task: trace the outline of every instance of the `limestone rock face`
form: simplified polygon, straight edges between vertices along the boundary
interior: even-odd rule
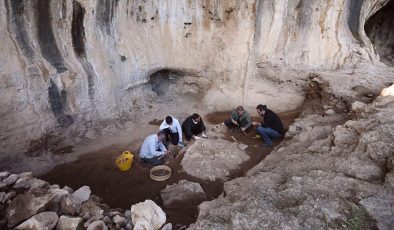
[[[287,133],[289,140],[283,142],[275,149],[261,162],[247,173],[247,177],[235,179],[224,184],[224,195],[213,201],[204,202],[199,206],[200,212],[196,223],[191,225],[188,229],[321,229],[325,228],[346,229],[359,225],[367,229],[391,229],[393,225],[393,202],[392,177],[394,168],[392,162],[394,158],[392,142],[394,135],[394,96],[381,96],[371,103],[359,107],[359,113],[353,117],[348,117],[343,114],[323,115],[319,116],[305,114],[296,120]],[[331,95],[334,100],[341,95]],[[316,138],[309,138],[312,134]]]
[[[186,173],[199,178],[213,181],[218,179],[225,180],[229,175],[230,171],[238,168],[241,163],[249,159],[249,156],[245,152],[238,149],[237,144],[221,139],[202,139],[197,141],[192,146],[188,148],[181,163]]]
[[[143,2],[125,1],[82,1],[78,0],[50,1],[7,0],[0,3],[1,18],[0,75],[1,98],[0,151],[3,155],[26,152],[45,155],[50,163],[57,161],[46,155],[52,151],[49,143],[52,135],[65,137],[55,143],[80,143],[99,136],[113,133],[128,121],[138,122],[142,119],[151,119],[153,115],[163,116],[180,107],[184,110],[221,110],[241,104],[251,108],[262,102],[269,103],[280,111],[297,108],[303,101],[303,90],[298,70],[331,70],[359,63],[382,65],[379,61],[379,53],[387,64],[392,63],[391,43],[383,35],[392,30],[389,0],[348,0],[278,1],[253,0],[241,1],[197,1],[155,0]],[[364,28],[367,20],[383,7],[388,8],[368,24],[368,37]],[[376,53],[369,38],[380,47]]]

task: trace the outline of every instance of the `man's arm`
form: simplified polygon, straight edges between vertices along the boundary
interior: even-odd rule
[[[241,128],[244,130],[249,129],[247,128],[251,127],[252,124],[251,119],[249,115],[250,114],[246,114],[245,118],[247,122],[247,124]]]
[[[166,150],[165,146],[160,142],[159,145],[159,149],[162,151],[158,151],[156,148],[156,143],[154,141],[150,141],[149,144],[149,150],[152,156],[153,155],[154,157],[164,155]]]
[[[239,116],[236,110],[233,110],[231,114],[231,119],[233,124],[238,125],[239,125],[237,121],[239,118]]]
[[[272,121],[272,116],[269,114],[265,114],[263,122],[261,126],[265,128],[271,127]]]
[[[190,118],[189,120],[189,118],[186,120],[185,133],[187,136],[188,137],[192,137],[193,135],[192,130],[191,132],[191,127],[192,119]]]
[[[159,129],[161,130],[165,130],[163,129],[168,128],[168,126],[165,121],[164,119],[163,122],[161,124]]]

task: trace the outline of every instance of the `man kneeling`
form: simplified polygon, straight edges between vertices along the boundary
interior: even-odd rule
[[[256,108],[258,114],[263,117],[263,119],[262,123],[254,122],[253,123],[256,129],[256,132],[263,138],[264,142],[263,147],[270,147],[272,146],[272,142],[271,138],[276,138],[283,137],[285,132],[284,133],[284,128],[281,120],[277,114],[271,110],[266,107],[268,106],[260,104]]]
[[[149,135],[144,141],[142,145],[140,150],[140,154],[139,154],[142,161],[142,162],[156,166],[157,165],[161,165],[165,163],[164,155],[168,155],[172,153],[166,149],[163,143],[163,141],[165,138],[165,133],[161,131],[156,134]]]

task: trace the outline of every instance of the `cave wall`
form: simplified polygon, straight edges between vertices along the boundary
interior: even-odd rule
[[[153,0],[149,1],[89,0],[5,0],[0,2],[1,18],[0,27],[2,42],[0,46],[0,80],[1,94],[0,153],[22,151],[27,148],[30,140],[37,139],[55,129],[61,130],[73,137],[84,136],[88,131],[82,128],[95,121],[128,120],[137,121],[155,115],[161,115],[180,107],[176,101],[169,106],[154,105],[156,95],[147,83],[151,75],[164,69],[174,69],[182,72],[189,80],[195,78],[198,86],[207,90],[199,106],[190,107],[186,104],[181,109],[188,111],[197,110],[202,107],[208,110],[226,109],[241,103],[253,108],[257,103],[266,103],[280,110],[296,108],[304,101],[300,88],[289,81],[282,81],[281,75],[273,77],[268,75],[273,68],[323,70],[332,70],[363,60],[373,64],[379,64],[379,59],[364,31],[365,20],[384,5],[389,0],[320,0],[276,1],[272,0],[222,1],[207,0],[199,1]]]

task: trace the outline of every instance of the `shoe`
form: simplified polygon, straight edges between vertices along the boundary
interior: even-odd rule
[[[264,143],[260,146],[265,147],[272,147],[272,143],[268,144],[270,143]]]
[[[186,146],[187,145],[182,142],[178,142],[178,146],[182,148]]]

